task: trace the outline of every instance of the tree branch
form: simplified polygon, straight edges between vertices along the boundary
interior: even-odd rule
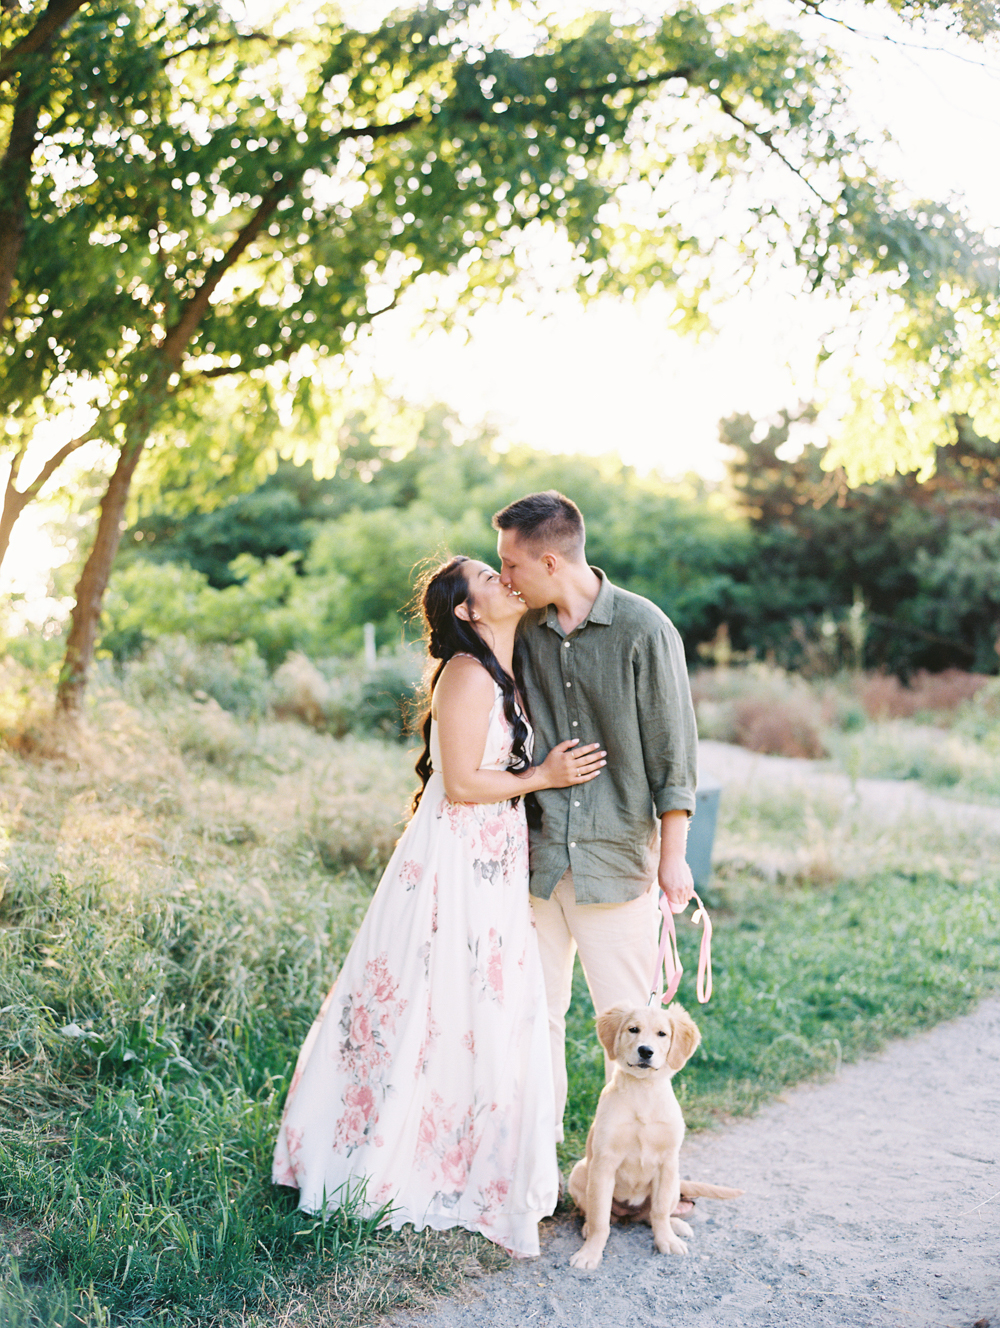
[[[26,444],[21,445],[11,462],[6,487],[7,493],[16,497],[19,501],[19,506],[23,506],[30,500],[37,496],[43,486],[59,466],[74,452],[95,436],[94,429],[92,428],[82,435],[64,444],[43,466],[34,480],[22,490],[16,489],[16,483],[27,448]]]
[[[27,450],[27,444],[22,442],[10,463],[8,478],[6,487],[8,492],[12,491],[16,492],[16,483],[22,462]]]
[[[776,144],[770,131],[760,129],[740,116],[731,102],[722,93],[715,93],[720,106],[726,114],[742,127],[744,131],[764,144],[770,152],[798,177],[820,202],[832,207],[831,202],[822,195],[806,177],[800,168],[794,165]]]
[[[17,72],[24,58],[38,52],[50,37],[52,37],[88,0],[51,0],[35,26],[0,58],[0,82],[6,81]]]
[[[278,204],[292,190],[300,173],[292,172],[276,182],[264,197],[252,217],[240,231],[226,253],[209,267],[200,286],[186,302],[179,318],[160,344],[159,349],[173,370],[178,367],[183,351],[209,306],[211,297],[224,276],[258,235],[277,208]]]
[[[36,497],[43,486],[59,466],[75,451],[96,436],[92,427],[83,434],[63,445],[44,465],[36,478],[22,491],[26,499]]]
[[[275,37],[271,33],[255,31],[248,33],[235,33],[227,37],[219,38],[200,43],[194,43],[178,49],[163,57],[161,63],[165,64],[188,53],[211,50],[226,46],[238,41],[263,41],[276,48],[280,47],[289,48],[295,45],[294,41]]]

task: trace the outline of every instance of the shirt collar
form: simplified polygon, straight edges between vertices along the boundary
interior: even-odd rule
[[[587,615],[573,631],[578,631],[588,624],[610,625],[613,619],[614,597],[614,587],[601,568],[591,565],[591,570],[600,578],[601,588]],[[551,604],[547,606],[545,621],[547,626],[562,634],[555,605]]]

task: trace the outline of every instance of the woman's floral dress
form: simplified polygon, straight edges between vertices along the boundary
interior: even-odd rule
[[[272,1180],[300,1189],[300,1207],[311,1213],[331,1209],[362,1183],[367,1212],[391,1203],[388,1224],[441,1229],[460,1226],[479,1232],[521,1257],[539,1253],[537,1222],[554,1210],[558,1187],[552,1078],[546,999],[528,896],[528,842],[523,805],[456,803],[445,797],[436,730],[431,726],[431,758],[435,772],[389,863],[344,965],[300,1051],[277,1141]],[[481,769],[506,769],[512,744],[497,686]]]

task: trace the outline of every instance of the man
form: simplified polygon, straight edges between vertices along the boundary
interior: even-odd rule
[[[542,810],[542,827],[532,830],[530,887],[547,993],[559,1140],[566,1101],[565,1018],[570,1003],[573,959],[578,950],[596,1011],[618,1003],[647,1004],[658,951],[658,891],[679,909],[693,897],[693,881],[685,856],[688,819],[695,809],[696,729],[682,644],[670,620],[650,601],[612,585],[602,571],[586,563],[584,521],[575,503],[553,490],[524,497],[494,515],[503,583],[522,596],[530,611],[524,618],[525,678],[535,735],[534,760],[540,760],[560,741],[577,737],[581,745],[596,742],[607,751],[607,765],[598,779],[578,787],[546,790],[536,795]]]

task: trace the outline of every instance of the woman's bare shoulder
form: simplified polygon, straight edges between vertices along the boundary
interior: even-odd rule
[[[455,703],[465,705],[482,700],[486,704],[491,704],[494,693],[494,683],[490,674],[480,662],[470,655],[455,655],[446,664],[434,689],[434,713],[442,703],[447,707]]]

